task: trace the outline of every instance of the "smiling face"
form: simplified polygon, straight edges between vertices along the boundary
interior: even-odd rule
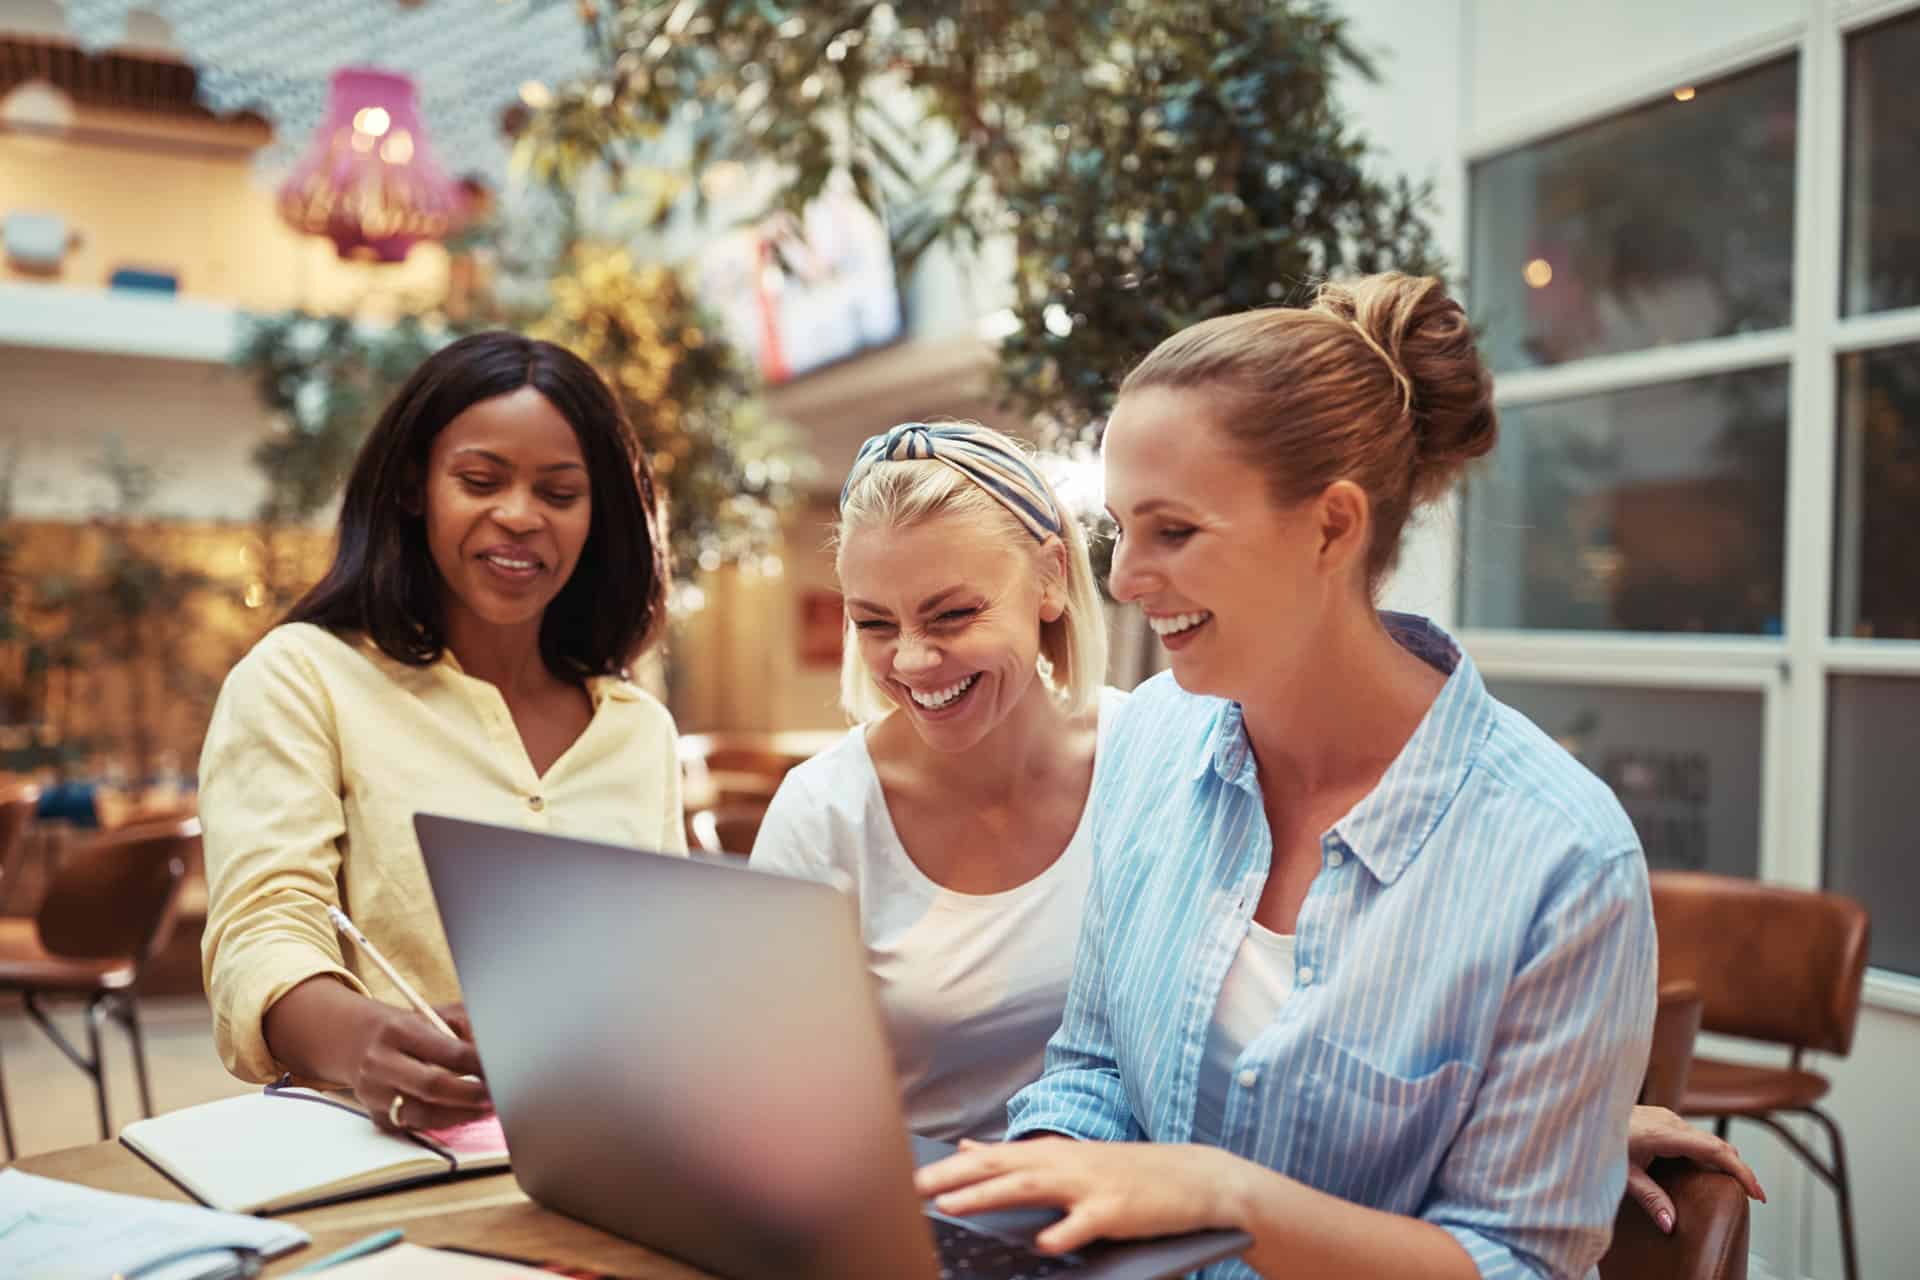
[[[951,512],[905,525],[875,523],[846,532],[839,554],[839,573],[860,658],[876,683],[909,720],[923,741],[938,750],[957,751],[979,744],[1040,682],[1036,668],[1042,623],[1057,620],[1064,609],[1063,558],[1058,543],[1017,545],[993,517]]]
[[[494,626],[534,625],[574,571],[591,528],[592,508],[587,471],[578,438],[568,421],[539,391],[530,386],[471,405],[435,436],[429,456],[424,491],[425,521],[430,552],[441,577],[449,627],[477,621]]]
[[[1364,605],[1365,593],[1354,562],[1365,505],[1350,484],[1338,484],[1322,495],[1284,508],[1275,504],[1265,475],[1234,448],[1217,421],[1226,406],[1204,390],[1151,387],[1124,395],[1108,422],[1103,447],[1107,505],[1120,527],[1108,585],[1118,601],[1137,603],[1169,652],[1175,678],[1185,690],[1248,702],[1271,694],[1303,669],[1333,610]]]

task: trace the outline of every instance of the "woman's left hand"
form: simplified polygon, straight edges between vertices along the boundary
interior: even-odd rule
[[[1038,1234],[1035,1245],[1044,1253],[1063,1253],[1102,1238],[1135,1238],[1236,1226],[1236,1208],[1246,1163],[1221,1149],[1199,1145],[1087,1142],[1055,1137],[994,1144],[962,1141],[959,1152],[919,1170],[915,1185],[921,1196],[932,1196],[939,1211],[957,1216],[1000,1209],[1043,1207],[1062,1209],[1066,1216]]]

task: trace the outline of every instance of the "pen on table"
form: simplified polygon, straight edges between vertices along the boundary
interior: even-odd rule
[[[426,1018],[441,1032],[453,1039],[460,1038],[444,1020],[412,987],[394,968],[381,952],[337,906],[328,906],[327,913],[334,926],[367,955],[395,986],[412,1007]]]
[[[404,1234],[402,1230],[396,1228],[382,1231],[354,1243],[298,1269],[290,1274],[301,1275],[318,1272],[381,1250],[400,1242]]]

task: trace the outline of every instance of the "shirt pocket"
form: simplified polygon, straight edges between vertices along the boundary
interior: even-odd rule
[[[1358,1204],[1406,1214],[1417,1212],[1442,1158],[1468,1114],[1479,1083],[1480,1068],[1459,1058],[1392,1071],[1320,1035],[1309,1044],[1303,1077],[1305,1146],[1296,1176],[1313,1186]]]

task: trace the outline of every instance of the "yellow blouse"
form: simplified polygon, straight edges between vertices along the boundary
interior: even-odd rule
[[[450,652],[435,664],[415,668],[388,658],[369,642],[349,641],[310,624],[289,624],[271,631],[228,675],[211,717],[198,772],[210,903],[203,943],[203,976],[213,1011],[216,1042],[227,1068],[242,1078],[264,1082],[280,1072],[263,1038],[262,1017],[281,996],[310,977],[330,973],[364,995],[405,1004],[377,967],[338,937],[324,912],[338,904],[428,1002],[460,1000],[457,978],[411,823],[418,810],[683,854],[685,843],[674,723],[660,703],[627,681],[605,676],[588,682],[595,710],[585,731],[542,776],[536,774],[498,688],[462,672]]]

